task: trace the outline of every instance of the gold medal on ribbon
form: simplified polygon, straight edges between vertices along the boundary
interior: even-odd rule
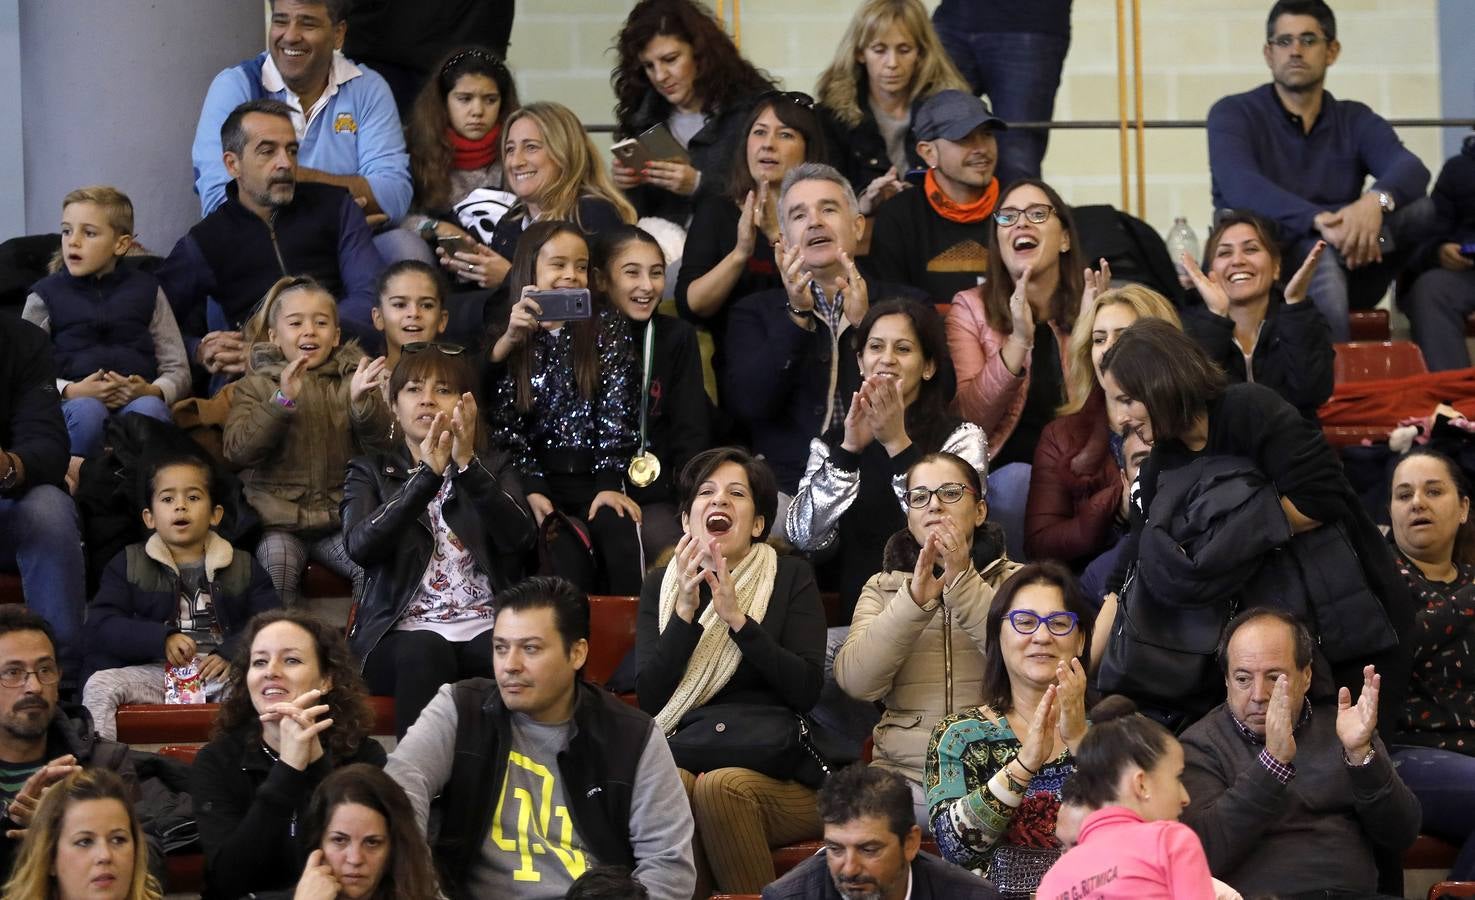
[[[645,487],[650,485],[659,477],[661,469],[660,460],[648,450],[633,457],[628,467],[628,476],[631,483],[638,487]]]

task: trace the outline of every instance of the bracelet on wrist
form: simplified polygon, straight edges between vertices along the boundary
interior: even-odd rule
[[[1024,763],[1022,761],[1017,754],[1012,760],[1012,762],[1016,763],[1033,777],[1037,775],[1039,771],[1032,769]]]
[[[811,309],[800,309],[794,306],[790,300],[785,305],[786,310],[792,315],[806,319],[811,319],[815,317],[815,312]]]
[[[295,409],[296,406],[295,401],[288,397],[278,388],[272,396],[273,402],[286,409]]]

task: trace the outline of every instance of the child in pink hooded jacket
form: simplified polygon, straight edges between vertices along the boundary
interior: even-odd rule
[[[1091,712],[1092,724],[1077,751],[1077,769],[1065,786],[1062,807],[1093,809],[1080,823],[1076,845],[1062,856],[1044,877],[1036,894],[1037,900],[1215,900],[1219,895],[1198,836],[1176,819],[1190,799],[1181,781],[1185,758],[1180,744],[1163,726],[1137,713],[1128,699],[1114,696],[1101,702]],[[1069,816],[1061,816],[1062,827],[1069,828]]]

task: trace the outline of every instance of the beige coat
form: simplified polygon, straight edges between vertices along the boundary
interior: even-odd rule
[[[889,540],[885,556],[887,570],[872,576],[860,592],[847,639],[834,660],[834,678],[846,693],[861,700],[882,700],[886,708],[874,730],[873,763],[895,770],[911,781],[921,782],[928,740],[935,725],[946,713],[978,704],[987,642],[986,617],[997,588],[1022,566],[984,548],[986,534],[981,530],[975,541],[975,558],[992,555],[992,559],[962,575],[943,595],[942,602],[930,610],[917,607],[910,594],[911,574],[917,552],[916,544],[905,531]],[[944,609],[950,616],[952,697],[947,698],[944,651]]]
[[[389,411],[380,391],[371,391],[350,411],[350,382],[358,362],[364,355],[355,342],[338,347],[326,363],[303,374],[303,385],[292,409],[273,401],[286,360],[277,346],[261,342],[252,346],[250,372],[237,383],[224,432],[224,456],[240,468],[245,497],[261,518],[263,526],[291,531],[339,528],[347,463],[351,457],[386,440],[390,424]]]

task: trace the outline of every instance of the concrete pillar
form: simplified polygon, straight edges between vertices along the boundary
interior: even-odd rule
[[[138,236],[152,251],[162,254],[200,217],[193,185],[190,147],[201,103],[215,73],[264,48],[263,3],[246,0],[151,0],[147,3],[112,0],[25,0],[19,3],[19,44],[24,173],[24,225],[28,234],[58,230],[61,199],[68,190],[88,184],[110,184],[126,192],[134,202]]]

